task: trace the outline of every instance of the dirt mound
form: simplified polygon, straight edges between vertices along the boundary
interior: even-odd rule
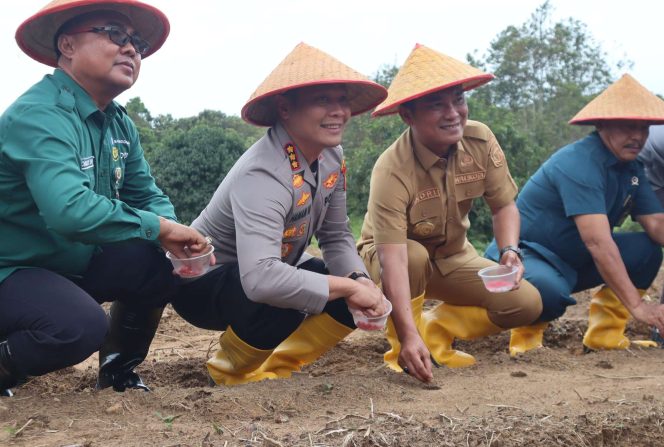
[[[147,361],[140,368],[141,375],[153,387],[153,393],[94,391],[97,359],[93,358],[76,367],[34,379],[18,389],[14,399],[0,399],[0,444],[10,446],[360,446],[598,446],[617,445],[648,446],[664,444],[664,415],[662,350],[634,348],[624,351],[583,353],[581,340],[587,324],[587,307],[590,293],[578,295],[579,305],[571,308],[565,318],[548,325],[543,348],[512,359],[507,353],[508,333],[471,341],[459,341],[456,347],[475,356],[478,364],[464,369],[436,368],[433,384],[422,384],[404,374],[393,373],[382,365],[382,354],[388,346],[382,334],[357,331],[316,362],[288,380],[274,380],[233,387],[210,387],[204,362],[215,348],[218,333],[197,329],[184,322],[168,308]],[[632,322],[627,329],[632,339],[648,336],[647,328]]]

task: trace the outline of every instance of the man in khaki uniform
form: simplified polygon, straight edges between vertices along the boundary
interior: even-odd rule
[[[368,209],[358,247],[372,278],[379,282],[394,308],[386,335],[392,347],[384,356],[389,368],[407,372],[424,381],[432,379],[430,355],[438,363],[453,367],[469,366],[476,362],[471,355],[452,349],[453,338],[472,339],[536,321],[542,309],[539,293],[531,284],[521,280],[523,269],[518,248],[519,216],[514,201],[517,189],[510,175],[504,155],[493,133],[482,123],[467,120],[468,112],[464,92],[490,81],[493,76],[418,44],[396,76],[388,91],[388,98],[375,109],[374,116],[398,113],[409,127],[380,157],[373,169]],[[479,256],[466,237],[472,200],[482,196],[491,208],[495,236],[501,248],[500,264],[518,267],[517,283],[511,291],[497,294],[488,292],[477,274],[479,270],[496,264]],[[425,296],[445,302],[422,316],[422,307]]]

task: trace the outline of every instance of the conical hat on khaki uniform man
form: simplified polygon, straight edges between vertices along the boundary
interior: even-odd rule
[[[483,85],[493,79],[494,75],[485,73],[478,69],[420,44],[416,45],[398,72],[388,89],[388,96],[383,103],[377,106],[371,116],[382,116],[397,113],[400,105],[434,92],[459,85],[463,85],[463,90],[467,91]]]
[[[155,52],[163,45],[170,31],[169,21],[162,11],[152,6],[135,0],[53,0],[45,6],[38,12],[24,21],[18,28],[15,35],[16,40],[20,48],[29,56],[37,61],[53,67],[57,67],[56,36],[64,24],[76,17],[90,13],[104,11],[110,11],[121,14],[129,20],[138,35],[149,44],[148,50],[140,56],[144,59]]]
[[[653,124],[664,124],[664,101],[649,91],[631,76],[625,73],[620,79],[610,86],[578,112],[569,122],[570,124],[585,125],[594,125],[604,121],[628,120],[647,121]]]
[[[384,99],[387,93],[383,87],[324,52],[304,43],[299,43],[270,74],[255,91],[242,109],[241,115],[244,120],[252,124],[262,126],[271,126],[275,124],[277,117],[275,97],[290,90],[303,87],[328,84],[344,84],[348,90],[348,98],[352,115],[356,115],[367,111],[374,107]]]

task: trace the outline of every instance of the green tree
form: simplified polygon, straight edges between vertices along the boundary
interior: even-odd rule
[[[606,61],[606,54],[589,33],[585,24],[570,18],[553,24],[552,15],[553,9],[549,1],[544,1],[522,25],[508,27],[497,35],[484,57],[467,56],[469,63],[497,75],[492,82],[472,92],[469,99],[470,117],[485,123],[493,130],[507,157],[511,173],[520,188],[552,152],[588,133],[588,127],[567,125],[568,121],[595,95],[613,81],[613,73],[629,63],[620,61],[613,69]],[[476,245],[482,246],[492,238],[491,216],[487,206],[478,201],[470,214],[471,226],[469,236]]]
[[[545,148],[545,153],[537,154],[539,163],[554,150],[579,138],[587,129],[567,125],[568,120],[595,95],[613,81],[615,70],[608,65],[606,54],[589,32],[585,24],[572,18],[552,23],[552,7],[549,1],[545,1],[522,26],[509,26],[492,41],[486,55],[482,59],[468,55],[469,62],[495,74],[497,78],[493,82],[477,91],[476,100],[483,107],[497,107],[504,111],[513,112],[521,129],[534,145]],[[619,69],[631,63],[622,60],[614,68]]]
[[[366,211],[372,169],[378,157],[400,134],[406,127],[398,116],[392,116],[376,118],[372,118],[369,112],[352,118],[344,133],[344,153],[347,163],[347,207],[349,215],[363,217]],[[375,74],[373,80],[387,87],[398,71],[398,66],[383,65]]]
[[[170,198],[174,205],[179,219],[185,223],[190,223],[207,204],[219,184],[236,161],[246,149],[246,137],[239,134],[235,129],[222,127],[209,119],[209,112],[204,112],[196,118],[174,121],[166,128],[161,129],[161,148],[151,161],[151,165],[158,184]]]

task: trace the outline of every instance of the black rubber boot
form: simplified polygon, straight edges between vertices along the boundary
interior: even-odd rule
[[[11,361],[10,355],[11,355],[7,341],[2,341],[0,344],[0,397],[12,397],[13,394],[10,388],[16,386],[19,382],[14,371]]]
[[[116,300],[112,305],[110,311],[110,331],[99,352],[99,374],[96,389],[104,389],[112,386],[115,391],[122,392],[128,388],[151,391],[134,370],[146,357],[152,340],[156,332],[164,307],[145,309],[134,309]]]

